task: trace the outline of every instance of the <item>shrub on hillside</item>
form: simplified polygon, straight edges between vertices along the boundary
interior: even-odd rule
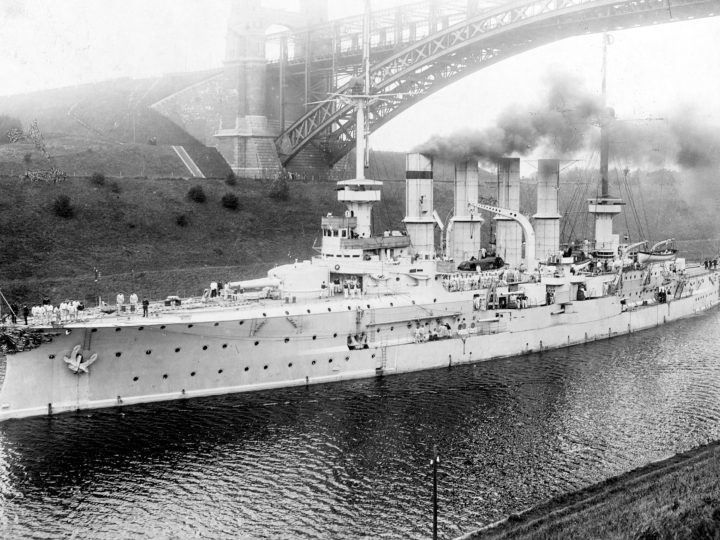
[[[11,131],[15,130],[22,134],[22,125],[19,119],[5,114],[0,115],[0,144],[7,144],[13,142],[13,141],[9,135]]]
[[[185,227],[189,224],[189,220],[186,214],[181,214],[176,217],[176,224],[181,227]]]
[[[232,210],[238,210],[240,205],[239,197],[233,193],[227,193],[223,195],[221,200],[223,207]]]
[[[232,172],[231,172],[227,174],[225,181],[226,184],[230,186],[236,186],[237,184],[237,179],[236,175]]]
[[[190,188],[187,195],[190,200],[199,203],[204,203],[206,200],[206,196],[201,186],[197,185]]]
[[[66,195],[59,195],[55,200],[53,204],[53,210],[55,214],[59,217],[67,219],[74,217],[74,209],[70,202],[70,198]]]
[[[101,186],[105,184],[105,177],[103,173],[95,172],[94,172],[91,177],[91,183],[98,186]]]
[[[290,192],[289,185],[289,173],[284,169],[278,173],[275,179],[270,186],[269,197],[278,200],[285,200],[289,199]]]

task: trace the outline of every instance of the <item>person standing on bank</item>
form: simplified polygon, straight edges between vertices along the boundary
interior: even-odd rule
[[[143,317],[148,317],[148,315],[149,301],[146,299],[148,298],[144,298],[142,303],[143,311]]]

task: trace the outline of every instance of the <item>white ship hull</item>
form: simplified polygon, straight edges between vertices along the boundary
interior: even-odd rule
[[[647,305],[623,306],[620,296],[611,295],[587,300],[539,306],[528,309],[476,310],[472,291],[439,294],[435,289],[428,297],[389,296],[355,299],[330,299],[310,304],[260,306],[243,309],[210,309],[172,313],[147,319],[99,320],[92,325],[79,323],[47,331],[57,333],[53,340],[29,351],[7,356],[6,373],[0,397],[0,420],[51,414],[63,412],[365,378],[438,368],[553,349],[617,336],[664,324],[711,309],[720,302],[717,274],[702,273],[666,304],[650,300]],[[434,341],[416,342],[414,329],[418,323],[456,322],[476,320],[475,333],[454,332],[451,336]],[[85,358],[97,353],[97,358],[86,370],[74,373],[65,359],[79,345]],[[349,349],[347,336],[367,335],[367,348]]]

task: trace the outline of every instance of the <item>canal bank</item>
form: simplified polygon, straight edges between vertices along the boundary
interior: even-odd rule
[[[555,497],[523,512],[512,514],[505,519],[464,535],[457,540],[472,540],[570,538],[632,538],[641,539],[682,538],[720,538],[720,441],[715,441],[661,461],[655,462],[572,493]]]

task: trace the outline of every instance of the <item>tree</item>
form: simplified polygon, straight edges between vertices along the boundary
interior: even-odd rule
[[[227,193],[223,195],[221,200],[223,207],[232,210],[238,210],[240,205],[239,197],[233,193]]]
[[[275,179],[270,186],[269,197],[278,200],[288,200],[290,195],[289,181],[290,175],[284,168],[283,170],[279,171]]]
[[[206,200],[206,196],[202,187],[197,185],[190,188],[187,195],[190,200],[199,203],[204,203]]]
[[[74,215],[74,209],[71,203],[70,198],[66,195],[59,195],[55,200],[53,204],[53,209],[55,214],[59,217],[66,219],[72,218]]]

